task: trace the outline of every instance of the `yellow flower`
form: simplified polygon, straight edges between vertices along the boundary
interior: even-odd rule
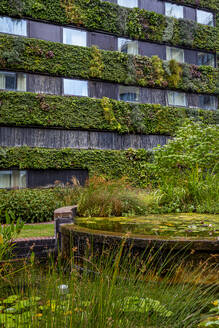
[[[4,235],[0,234],[0,244],[3,244],[3,236]]]
[[[214,302],[211,303],[215,306],[218,306],[219,304],[219,300],[215,300]]]
[[[34,316],[37,317],[42,317],[42,313],[38,313]]]

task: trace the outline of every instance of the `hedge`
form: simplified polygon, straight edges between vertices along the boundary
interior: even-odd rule
[[[8,147],[0,148],[0,168],[5,169],[9,168],[30,169],[72,169],[77,168],[84,169],[88,169],[89,173],[89,176],[98,175],[105,175],[111,178],[119,178],[126,175],[133,184],[144,187],[146,185],[147,177],[147,165],[152,157],[152,153],[143,149],[135,150],[131,149],[124,151],[102,150],[76,150],[67,148],[58,150],[56,149],[32,148],[24,146],[22,147]]]
[[[68,129],[74,129],[78,128],[87,130],[91,129],[100,130],[116,131],[122,133],[140,133],[151,134],[172,135],[187,117],[192,117],[197,120],[203,120],[209,124],[217,122],[217,111],[210,111],[185,108],[177,108],[159,105],[160,104],[135,104],[103,98],[102,100],[89,98],[58,96],[29,93],[0,91],[0,124],[6,126],[19,126],[58,127]]]
[[[90,30],[99,30],[121,36],[126,36],[131,38],[169,44],[197,49],[203,49],[209,51],[216,51],[219,47],[219,41],[218,32],[216,28],[211,27],[199,24],[191,20],[177,19],[141,9],[137,8],[132,9],[121,7],[115,4],[98,0],[76,0],[72,1],[66,0],[19,0],[15,1],[11,0],[1,0],[0,7],[0,14],[18,17],[28,17],[38,20],[45,20],[63,25],[67,24],[71,24],[84,27]],[[217,0],[211,2],[203,0],[197,3],[203,4],[204,2],[218,10]],[[184,0],[188,1],[198,2],[194,0]]]
[[[9,190],[0,190],[0,219],[1,223],[4,222],[5,216],[5,211],[10,211],[14,213],[16,219],[21,218],[25,222],[45,222],[53,220],[53,213],[55,209],[63,206],[64,205],[57,188],[52,189],[31,189]]]
[[[68,45],[40,40],[17,37],[6,35],[0,35],[0,68],[3,69],[42,73],[54,76],[75,77],[86,79],[92,79],[131,85],[173,89],[211,94],[218,93],[218,86],[219,70],[209,66],[199,66],[184,64],[180,64],[173,60],[168,61],[163,61],[156,56],[151,58],[143,56],[135,56],[113,51],[108,51],[100,50],[95,47],[88,48]]]

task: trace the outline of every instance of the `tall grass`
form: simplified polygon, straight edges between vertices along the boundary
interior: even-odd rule
[[[174,256],[170,253],[164,258],[162,249],[154,252],[148,251],[144,258],[132,257],[129,252],[126,257],[122,256],[123,250],[123,244],[115,253],[110,250],[105,250],[101,256],[91,255],[83,258],[83,270],[78,270],[72,257],[66,267],[58,257],[56,262],[52,262],[46,267],[39,269],[39,265],[31,264],[25,264],[22,274],[9,284],[3,295],[1,287],[1,298],[16,294],[18,299],[14,301],[12,296],[12,303],[3,303],[3,314],[7,313],[6,308],[12,308],[10,316],[0,317],[4,327],[47,327],[108,328],[112,327],[117,328],[149,327],[158,328],[196,328],[208,306],[208,304],[216,298],[216,289],[213,285],[202,287],[207,277],[204,266],[200,266],[196,269],[191,269],[181,262],[176,265],[178,255]],[[186,282],[189,275],[190,283]],[[68,288],[63,290],[63,285]]]
[[[83,190],[79,199],[78,215],[83,216],[101,216],[105,217],[112,216],[133,215],[140,215],[148,213],[154,202],[154,197],[145,190],[141,190],[133,187],[129,184],[126,178],[117,179],[113,180],[107,180],[106,178],[94,176],[93,178],[90,178],[86,186]]]
[[[187,212],[210,213],[214,214],[219,213],[219,178],[218,174],[208,173],[210,172],[204,173],[197,168],[192,170],[187,170],[181,177],[175,176],[163,176],[158,189],[157,196],[159,199],[158,203],[161,208],[162,212]]]

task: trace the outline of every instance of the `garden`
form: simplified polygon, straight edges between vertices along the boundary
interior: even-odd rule
[[[0,328],[19,327],[143,327],[184,328],[219,327],[219,277],[217,248],[219,237],[219,162],[219,131],[215,125],[186,121],[178,130],[166,146],[156,148],[145,161],[137,161],[131,149],[129,153],[136,162],[136,175],[127,174],[123,172],[113,177],[111,171],[100,174],[91,170],[89,179],[84,187],[73,177],[71,183],[64,186],[57,183],[51,188],[9,190],[0,190],[0,215],[2,223],[0,233]],[[80,248],[74,243],[69,250],[70,256],[60,252],[56,255],[50,254],[45,262],[36,258],[33,251],[29,259],[17,260],[13,258],[13,240],[20,237],[45,236],[52,236],[54,227],[52,223],[55,208],[78,204],[75,225],[77,231],[113,232],[121,237],[120,242],[104,246],[96,251],[92,244],[92,239],[85,239],[84,253],[80,253]],[[133,236],[150,236],[152,240],[177,241],[189,241],[183,248],[165,248],[165,244],[157,247],[155,243],[148,243],[142,253],[134,252],[131,244],[126,248],[127,241]],[[212,249],[208,249],[206,258],[202,257],[193,245],[201,240],[214,245]],[[190,260],[191,254],[195,260]],[[3,152],[0,157],[5,158]]]

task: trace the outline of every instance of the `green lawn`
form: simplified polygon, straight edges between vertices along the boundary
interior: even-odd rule
[[[24,226],[21,232],[18,236],[17,238],[22,238],[41,237],[53,237],[54,235],[54,223],[50,223],[46,224],[32,224],[24,225]]]

